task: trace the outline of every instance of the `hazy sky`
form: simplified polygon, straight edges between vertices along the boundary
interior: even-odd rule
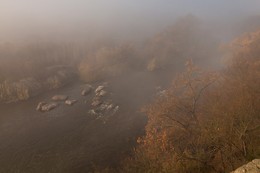
[[[142,31],[149,27],[157,27],[167,25],[179,16],[191,13],[202,18],[209,18],[228,19],[239,18],[240,16],[260,14],[260,0],[0,0],[0,19],[1,23],[0,34],[5,34],[5,36],[13,32],[18,35],[31,30],[43,32],[55,32],[66,31],[68,33],[87,31],[122,30],[135,32]]]

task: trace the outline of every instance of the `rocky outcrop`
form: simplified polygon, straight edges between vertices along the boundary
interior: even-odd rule
[[[251,162],[250,162],[247,164],[240,167],[234,171],[230,173],[260,173],[260,159],[256,159],[254,160]]]

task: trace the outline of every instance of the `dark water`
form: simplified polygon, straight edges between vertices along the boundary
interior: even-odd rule
[[[114,79],[109,82],[109,91],[113,93],[111,97],[114,103],[120,106],[118,113],[109,119],[106,124],[89,115],[90,103],[93,95],[84,97],[80,95],[81,90],[79,82],[58,90],[47,92],[38,97],[22,102],[5,105],[0,105],[0,173],[72,173],[91,172],[93,165],[104,166],[116,166],[124,156],[130,152],[134,145],[137,137],[144,134],[144,128],[146,121],[145,116],[140,113],[140,107],[150,101],[153,97],[155,87],[164,81],[171,81],[165,79],[164,75],[158,76],[148,75],[144,73],[136,74],[119,79]],[[47,113],[36,112],[35,108],[40,101],[48,101],[54,94],[64,94],[69,96],[70,98],[79,100],[76,104],[70,107],[61,103],[59,107]]]
[[[136,113],[130,115],[130,111],[123,111],[127,107],[120,106],[120,111],[115,115],[105,124],[87,113],[90,108],[89,104],[92,96],[82,97],[80,94],[80,86],[78,83],[62,89],[45,93],[41,96],[32,99],[28,101],[5,105],[0,105],[0,172],[6,173],[21,172],[27,173],[66,172],[88,172],[94,164],[105,166],[112,166],[117,164],[122,156],[130,150],[134,143],[136,136],[140,135],[145,122],[144,117],[140,116]],[[48,101],[55,94],[65,94],[71,96],[71,98],[80,100],[76,104],[70,107],[62,103],[58,108],[50,112],[46,113],[37,112],[35,108],[39,101]],[[123,99],[121,104],[125,104]]]

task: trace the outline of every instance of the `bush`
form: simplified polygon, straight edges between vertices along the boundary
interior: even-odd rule
[[[21,100],[26,100],[33,96],[37,95],[38,94],[42,91],[42,86],[39,82],[32,78],[28,78],[24,79],[19,80],[21,81],[15,82],[5,81],[1,83],[0,84],[0,102],[11,102]]]

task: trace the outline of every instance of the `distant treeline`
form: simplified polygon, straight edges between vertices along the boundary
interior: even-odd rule
[[[133,42],[118,42],[111,40],[87,41],[84,43],[39,42],[19,44],[11,43],[0,44],[0,102],[8,102],[16,100],[25,100],[37,94],[45,88],[57,88],[64,85],[76,73],[81,80],[87,82],[92,82],[122,75],[126,75],[132,72],[140,70],[140,71],[149,70],[149,71],[166,70],[173,72],[183,70],[185,61],[192,58],[195,63],[201,65],[215,65],[218,60],[218,44],[200,25],[199,21],[196,17],[189,15],[178,20],[175,24],[164,31],[154,36],[140,44]],[[63,69],[59,67],[68,67]]]

